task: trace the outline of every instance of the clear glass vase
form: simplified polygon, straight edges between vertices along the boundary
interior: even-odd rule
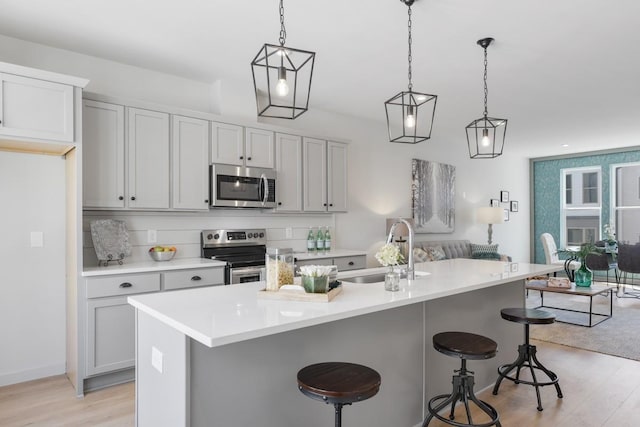
[[[592,283],[593,276],[593,272],[589,269],[587,267],[584,259],[583,259],[579,268],[575,272],[574,278],[576,286],[581,287],[590,287]]]
[[[389,270],[385,275],[385,290],[390,291],[399,291],[400,273],[395,271],[393,266],[389,266]]]

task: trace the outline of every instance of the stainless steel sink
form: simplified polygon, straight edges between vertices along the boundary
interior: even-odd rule
[[[369,283],[384,282],[385,278],[385,273],[377,273],[379,274],[374,274],[358,276],[341,278],[340,280],[347,282],[356,283]],[[402,274],[400,278],[406,278],[406,274]]]

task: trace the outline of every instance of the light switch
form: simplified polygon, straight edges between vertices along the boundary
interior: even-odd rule
[[[156,243],[157,241],[157,231],[155,230],[148,230],[148,234],[147,239],[148,243]]]
[[[291,227],[287,227],[286,229],[285,227],[285,237],[288,239],[292,239],[292,229]]]
[[[152,347],[151,362],[152,365],[158,372],[163,373],[163,353],[155,347]]]
[[[38,231],[34,231],[30,233],[31,247],[43,247],[44,243],[43,232]]]

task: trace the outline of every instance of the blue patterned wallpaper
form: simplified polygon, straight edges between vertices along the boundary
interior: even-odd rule
[[[535,245],[534,262],[544,264],[545,260],[544,252],[539,237],[543,232],[548,232],[554,236],[555,241],[559,246],[560,238],[561,169],[594,166],[602,166],[602,186],[603,192],[602,221],[603,225],[609,222],[610,178],[610,165],[614,164],[640,161],[640,150],[631,150],[631,151],[575,157],[570,157],[547,160],[533,161],[533,195],[534,217],[533,221]]]

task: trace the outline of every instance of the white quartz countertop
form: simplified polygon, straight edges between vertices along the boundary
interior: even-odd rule
[[[152,260],[142,262],[126,263],[122,265],[112,264],[108,266],[92,267],[85,268],[82,274],[83,277],[138,273],[153,272],[198,268],[204,268],[223,267],[227,264],[225,262],[202,258],[179,258],[174,260],[157,262]]]
[[[440,261],[416,264],[416,270],[430,274],[418,276],[414,281],[401,280],[399,292],[385,291],[383,282],[365,284],[349,283],[347,277],[383,272],[385,268],[379,268],[345,272],[338,274],[344,288],[331,302],[307,302],[259,299],[257,293],[265,287],[263,281],[227,286],[210,287],[128,297],[128,302],[141,311],[150,315],[203,344],[209,347],[219,346],[393,308],[454,295],[561,270],[559,266],[466,259],[452,259]]]
[[[358,256],[367,255],[367,252],[363,251],[341,249],[332,250],[328,252],[318,253],[296,252],[294,254],[294,258],[297,260],[304,260],[323,259],[341,257]]]

